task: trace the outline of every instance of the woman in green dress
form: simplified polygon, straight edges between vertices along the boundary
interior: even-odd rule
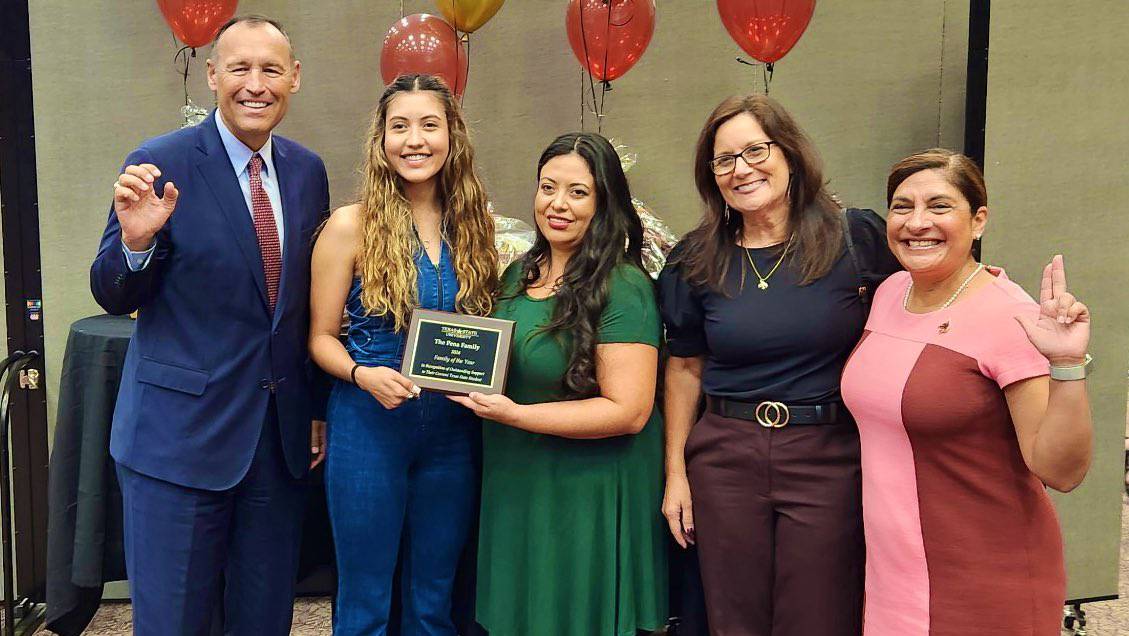
[[[478,561],[477,620],[493,636],[630,636],[663,628],[667,615],[666,539],[660,509],[662,497],[662,421],[654,403],[661,329],[653,285],[641,265],[642,231],[617,154],[605,138],[589,133],[570,133],[557,138],[540,157],[534,209],[538,237],[530,251],[506,270],[494,316],[516,321],[506,394],[452,398],[484,417],[483,482]]]

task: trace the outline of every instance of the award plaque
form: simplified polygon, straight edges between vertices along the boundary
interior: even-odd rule
[[[490,394],[502,393],[505,387],[514,322],[507,320],[474,316],[431,310],[418,309],[413,312],[410,322],[401,373],[422,388],[444,393],[464,395],[475,392]]]

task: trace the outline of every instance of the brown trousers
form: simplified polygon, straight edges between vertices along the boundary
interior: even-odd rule
[[[706,413],[691,431],[686,447],[687,470],[692,494],[694,519],[708,617],[712,636],[859,636],[861,629],[865,554],[861,514],[860,452],[857,429],[852,422],[770,429],[753,422]]]

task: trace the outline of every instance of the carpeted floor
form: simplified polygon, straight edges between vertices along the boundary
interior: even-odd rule
[[[1120,600],[1088,604],[1084,606],[1087,618],[1087,635],[1092,636],[1116,636],[1129,635],[1129,499],[1126,499],[1123,508],[1120,573]],[[322,598],[298,599],[295,604],[292,636],[321,636],[331,634],[330,609],[328,599]],[[129,603],[123,602],[107,602],[100,609],[85,634],[93,636],[110,636],[127,635],[131,633],[131,615]],[[992,626],[985,626],[985,634],[996,632]],[[48,631],[40,630],[37,634],[50,635]]]
[[[294,618],[291,632],[292,636],[328,636],[331,632],[331,613],[328,598],[303,598],[296,601],[294,611]],[[100,609],[84,634],[92,636],[119,636],[132,634],[131,608],[128,602],[105,602]],[[52,632],[40,629],[35,635],[51,636]]]

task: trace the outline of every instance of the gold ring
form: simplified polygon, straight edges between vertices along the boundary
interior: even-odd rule
[[[762,427],[769,428],[781,428],[787,425],[790,419],[790,413],[787,405],[781,402],[771,401],[763,401],[756,406],[754,413],[756,420]]]

